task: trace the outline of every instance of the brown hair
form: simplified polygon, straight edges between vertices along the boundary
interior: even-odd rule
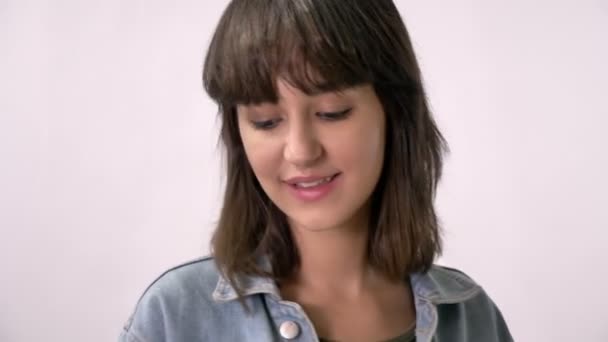
[[[235,277],[240,274],[271,276],[276,279],[286,278],[298,267],[299,257],[284,214],[275,206],[260,186],[247,159],[239,133],[236,111],[236,105],[278,101],[276,82],[279,77],[306,93],[338,90],[361,84],[372,84],[386,113],[387,127],[384,164],[380,179],[373,193],[368,250],[369,260],[374,267],[394,279],[403,278],[411,272],[426,272],[441,251],[440,227],[433,204],[437,184],[441,176],[443,152],[447,151],[447,146],[429,111],[418,64],[405,26],[393,2],[389,0],[233,0],[223,14],[211,42],[204,65],[203,80],[206,91],[218,104],[222,121],[221,139],[225,147],[227,174],[224,202],[217,228],[212,239],[212,248],[218,267],[240,294]],[[273,271],[267,274],[257,264],[259,257],[269,257]]]

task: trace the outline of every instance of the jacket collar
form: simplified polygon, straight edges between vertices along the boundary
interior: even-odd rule
[[[268,294],[280,300],[280,293],[276,283],[272,278],[257,276],[237,275],[236,279],[237,285],[241,288],[243,297],[245,297],[257,294]],[[229,281],[220,273],[218,281],[212,296],[213,299],[218,302],[226,302],[238,299],[238,295],[235,289]],[[262,258],[257,261],[263,271],[270,271],[272,267],[268,258]]]
[[[467,300],[479,293],[481,289],[474,281],[463,273],[457,270],[437,265],[433,265],[428,272],[414,273],[410,274],[410,282],[414,297],[436,304],[446,304],[459,303]],[[280,292],[276,283],[273,279],[267,277],[251,276],[237,276],[236,280],[238,285],[241,287],[244,297],[259,294],[267,294],[278,300],[281,300]],[[238,298],[237,292],[227,279],[220,274],[216,287],[212,295],[213,299],[218,302],[225,302],[232,301]],[[263,269],[267,271],[271,269],[271,265],[265,258],[262,262]]]
[[[410,275],[410,280],[413,292],[415,297],[428,301],[434,304],[451,304],[463,302],[475,296],[481,291],[481,287],[465,274],[457,270],[443,266],[433,265],[428,272],[422,273],[414,273]]]

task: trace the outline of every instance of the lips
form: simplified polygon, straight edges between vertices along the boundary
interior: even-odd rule
[[[330,182],[334,178],[340,173],[338,173],[327,176],[315,176],[297,177],[293,177],[285,181],[287,184],[300,188],[309,188]]]
[[[297,199],[301,201],[310,202],[319,200],[330,194],[335,187],[339,180],[341,173],[337,173],[329,176],[301,177],[296,177],[289,179],[286,183],[288,186],[289,192]]]
[[[325,178],[313,181],[307,182],[297,182],[294,184],[293,185],[299,188],[310,188],[321,185],[322,184],[328,183],[332,178],[332,176],[330,176]]]

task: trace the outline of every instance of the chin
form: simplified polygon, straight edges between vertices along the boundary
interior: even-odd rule
[[[316,232],[327,231],[334,229],[336,227],[333,225],[301,225],[300,227],[305,230],[308,231]]]
[[[339,226],[341,221],[335,220],[327,220],[327,216],[331,214],[328,213],[324,215],[325,217],[314,218],[310,217],[290,217],[289,221],[291,225],[295,225],[295,227],[300,228],[307,231],[325,231],[333,229]]]

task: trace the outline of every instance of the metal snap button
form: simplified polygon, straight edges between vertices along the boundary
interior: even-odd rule
[[[289,340],[295,339],[299,334],[300,333],[300,329],[299,325],[295,322],[291,321],[284,321],[280,326],[279,330],[282,337]]]

